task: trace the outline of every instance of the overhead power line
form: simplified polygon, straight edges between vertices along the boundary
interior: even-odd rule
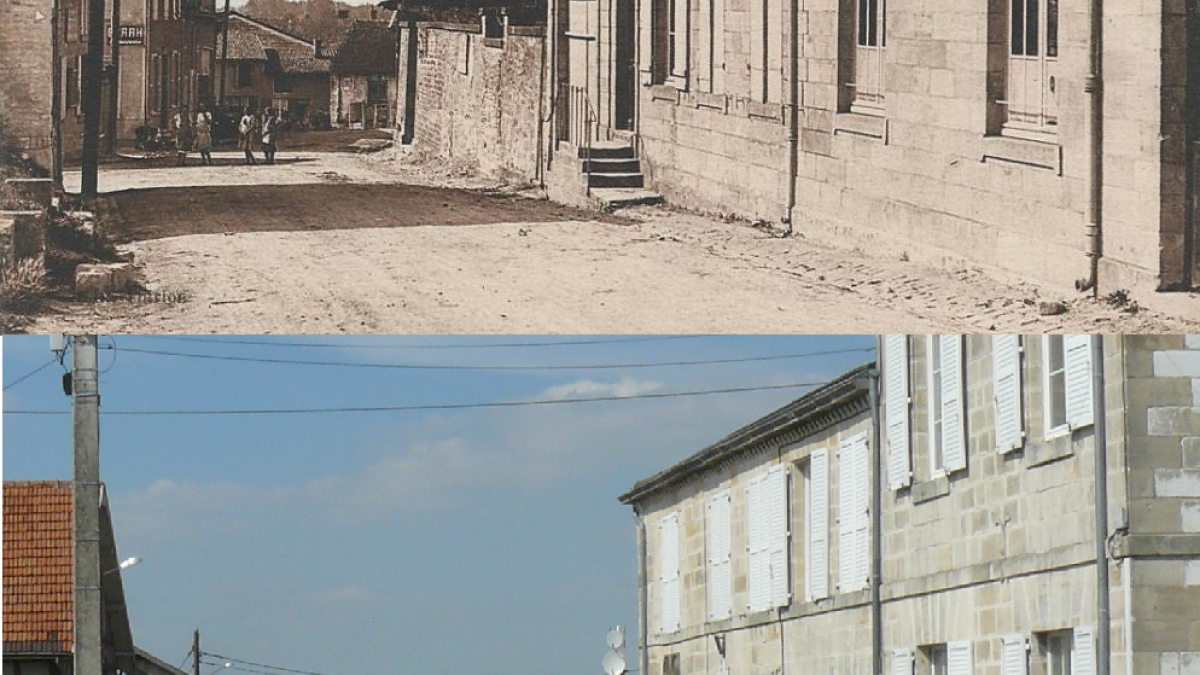
[[[661,367],[679,367],[787,360],[857,353],[873,352],[875,348],[869,347],[777,355],[746,357],[659,362],[612,364],[524,365],[448,365],[414,364],[364,363],[341,361],[323,361],[192,353],[139,348],[121,347],[120,351],[170,357],[259,363],[335,367],[417,370],[511,371],[584,370],[656,368]]]
[[[676,335],[617,337],[609,339],[581,339],[554,341],[458,344],[432,343],[397,344],[390,345],[370,344],[345,344],[293,341],[283,341],[244,339],[221,339],[201,337],[160,335],[144,336],[159,340],[177,341],[208,344],[228,344],[278,347],[317,348],[393,350],[418,349],[480,349],[503,348],[533,348],[567,346],[622,344],[656,341],[663,341],[708,338],[713,336],[700,334]]]
[[[57,359],[55,358],[40,366],[36,369],[3,386],[3,391],[7,391],[53,364],[57,362]]]
[[[524,407],[542,405],[554,405],[701,396],[815,387],[826,382],[802,382],[786,384],[675,392],[637,394],[626,396],[613,396],[515,401],[397,406],[329,407],[315,408],[245,409],[110,411],[102,412],[106,416],[174,416],[229,415],[305,414],[357,413],[447,410],[486,408]],[[70,411],[32,410],[10,410],[4,414],[49,415],[68,415]]]
[[[254,662],[221,655],[210,652],[202,652],[202,656],[211,656],[226,662],[229,662],[268,669],[271,671],[279,671],[299,674],[300,675],[325,675],[325,674],[312,671],[295,669]],[[219,666],[224,664],[215,664]],[[260,673],[265,671],[256,671]]]

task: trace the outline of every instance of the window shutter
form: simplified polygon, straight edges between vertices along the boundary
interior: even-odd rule
[[[748,551],[749,555],[748,604],[748,611],[755,612],[768,610],[769,602],[769,560],[766,497],[766,474],[760,474],[751,478],[747,492],[748,514]]]
[[[787,465],[777,465],[769,469],[766,478],[766,485],[768,512],[768,531],[769,603],[772,608],[790,604],[788,526]]]
[[[911,466],[909,450],[909,387],[908,338],[904,335],[888,335],[883,337],[884,345],[884,394],[886,434],[888,453],[888,489],[896,490],[907,486],[911,483]]]
[[[810,456],[809,477],[809,539],[807,549],[807,594],[811,601],[829,596],[828,574],[828,450],[821,449],[813,452]]]
[[[969,641],[955,641],[947,643],[947,671],[948,675],[973,675],[973,654],[972,643]]]
[[[992,335],[993,382],[995,413],[995,440],[997,452],[1004,453],[1022,447],[1024,434],[1022,412],[1021,385],[1020,338],[1016,335]]]
[[[1071,665],[1071,675],[1096,675],[1096,661],[1094,638],[1094,628],[1090,626],[1081,626],[1075,628],[1073,632],[1073,641]]]
[[[1008,635],[1002,637],[1001,664],[1001,675],[1028,675],[1028,665],[1026,645],[1026,641],[1023,635]]]
[[[914,675],[914,660],[912,650],[907,648],[894,650],[893,655],[893,662],[892,675]]]
[[[680,628],[680,601],[678,539],[678,530],[679,512],[673,512],[662,519],[660,529],[660,576],[662,593],[661,600],[661,614],[660,618],[661,632],[674,632]]]
[[[839,467],[839,591],[846,592],[861,590],[867,586],[867,548],[869,536],[867,510],[867,451],[865,434],[859,434],[842,442],[840,446]]]
[[[941,388],[943,443],[943,454],[946,471],[950,472],[966,468],[966,446],[964,414],[963,340],[962,336],[943,336],[937,341],[941,356],[941,380],[939,384]]]
[[[709,502],[708,557],[709,568],[707,578],[709,610],[709,619],[714,622],[732,617],[731,586],[731,554],[730,491],[726,489],[712,495]]]
[[[1091,360],[1091,335],[1068,335],[1063,337],[1065,373],[1066,409],[1067,423],[1071,429],[1077,429],[1093,424],[1092,366]]]

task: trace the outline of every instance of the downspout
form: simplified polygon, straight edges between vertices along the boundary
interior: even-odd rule
[[[547,77],[539,77],[538,123],[537,154],[535,161],[535,174],[540,189],[545,189],[545,177],[543,164],[545,135],[546,97],[546,91]],[[543,74],[547,69],[547,45],[548,35],[542,34],[539,67]]]
[[[1088,97],[1088,110],[1089,164],[1088,173],[1089,195],[1087,210],[1086,239],[1086,253],[1090,260],[1088,278],[1076,284],[1080,290],[1091,290],[1093,298],[1098,296],[1099,263],[1103,253],[1102,223],[1103,175],[1103,0],[1090,0],[1090,35],[1089,39],[1090,59],[1089,73],[1085,80],[1084,90]]]
[[[1104,336],[1094,336],[1091,341],[1093,372],[1093,398],[1095,481],[1095,529],[1097,598],[1096,657],[1097,675],[1110,675],[1110,599],[1108,557],[1107,435],[1105,414],[1106,410],[1104,370]]]
[[[1187,71],[1184,116],[1184,124],[1186,141],[1185,160],[1184,241],[1184,253],[1182,282],[1183,290],[1189,290],[1195,286],[1196,250],[1196,230],[1200,225],[1197,221],[1197,215],[1200,210],[1200,162],[1197,157],[1200,152],[1200,8],[1194,3],[1188,3],[1185,20],[1187,34],[1186,51],[1186,67]]]
[[[637,524],[638,564],[639,640],[639,675],[648,675],[649,669],[648,640],[647,578],[646,573],[646,534],[645,521],[639,505],[634,504],[633,509]]]
[[[60,44],[60,26],[59,17],[61,10],[60,0],[53,0],[50,20],[52,37],[51,43],[52,76],[51,115],[50,125],[51,149],[52,204],[57,207],[63,194],[62,143],[61,115],[62,111],[62,68]]]
[[[546,143],[542,174],[544,183],[545,172],[551,169],[558,138],[557,128],[558,124],[559,92],[558,74],[559,62],[559,45],[558,0],[548,1],[547,34],[544,38],[543,49],[549,49],[549,66],[546,70],[545,82],[549,90],[549,108],[539,119],[539,128],[549,125],[548,132],[542,135],[541,143]]]
[[[793,233],[793,224],[792,213],[796,205],[799,141],[799,95],[800,79],[798,74],[799,58],[799,23],[800,0],[791,0],[791,23],[789,43],[790,55],[789,77],[790,83],[789,91],[788,170],[788,190],[787,207],[782,219],[788,237]]]
[[[877,359],[876,365],[868,371],[869,383],[869,405],[871,420],[871,496],[870,517],[872,561],[870,586],[872,655],[872,672],[876,675],[883,675],[883,628],[881,590],[882,582],[882,484],[881,437],[879,419],[879,372]]]

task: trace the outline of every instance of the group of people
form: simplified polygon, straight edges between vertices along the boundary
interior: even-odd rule
[[[189,152],[194,151],[200,154],[203,165],[212,165],[213,119],[211,112],[202,104],[195,115],[191,115],[187,105],[181,106],[171,122],[176,135],[177,166],[185,165]],[[254,151],[257,145],[262,150],[265,164],[274,164],[279,123],[278,112],[268,107],[261,116],[248,107],[238,124],[239,148],[245,152],[245,164],[258,164]]]

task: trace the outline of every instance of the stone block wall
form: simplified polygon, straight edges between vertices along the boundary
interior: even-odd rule
[[[537,27],[510,26],[503,40],[482,38],[479,26],[421,23],[418,29],[418,58],[414,146],[418,151],[438,158],[475,165],[479,173],[523,183],[534,181],[538,177],[539,133],[546,103],[542,88],[544,67],[544,29]],[[400,74],[406,73],[407,48],[401,50]]]
[[[0,0],[0,79],[4,84],[0,89],[0,126],[7,137],[43,167],[49,169],[51,165],[51,158],[52,40],[51,24],[52,4],[49,0]]]

